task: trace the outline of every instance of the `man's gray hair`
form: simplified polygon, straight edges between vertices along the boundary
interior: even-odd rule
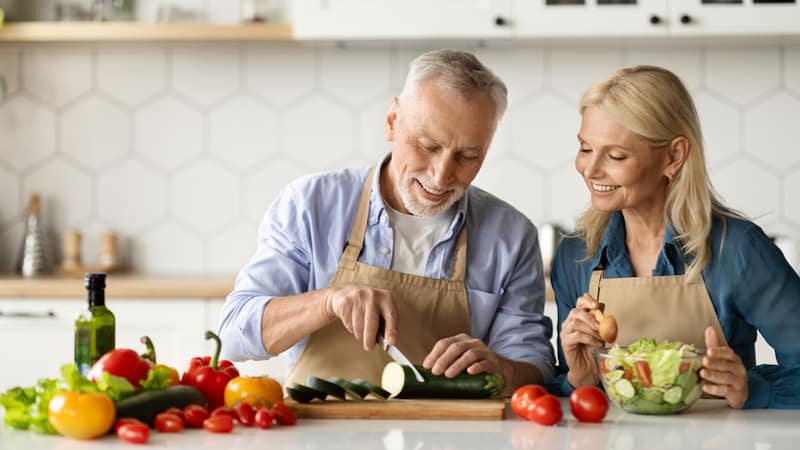
[[[411,93],[420,82],[439,77],[438,86],[452,90],[466,98],[473,94],[476,90],[486,92],[492,99],[496,107],[496,121],[500,120],[504,113],[507,105],[507,89],[503,81],[481,62],[471,53],[465,51],[448,49],[441,49],[422,54],[411,63],[400,97]]]

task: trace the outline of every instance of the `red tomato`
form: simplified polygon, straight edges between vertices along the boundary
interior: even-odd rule
[[[593,386],[584,386],[574,390],[570,396],[570,408],[574,416],[579,420],[583,422],[600,422],[606,415],[608,408],[608,401],[605,394],[599,389]]]
[[[236,417],[235,416],[234,411],[231,409],[224,406],[220,406],[211,411],[210,416],[226,415],[231,417],[232,418]]]
[[[279,424],[284,425],[293,425],[297,423],[297,418],[293,410],[282,402],[274,404],[271,411],[275,419]]]
[[[166,413],[170,413],[175,415],[179,417],[181,420],[185,422],[185,416],[183,411],[179,408],[175,407],[171,407],[164,411]]]
[[[203,428],[209,432],[218,433],[228,433],[232,431],[234,426],[232,416],[223,414],[219,414],[221,415],[211,416],[203,421]]]
[[[148,426],[143,423],[127,423],[120,426],[116,433],[119,438],[126,442],[138,444],[143,444],[147,442],[149,438],[150,430]]]
[[[260,407],[257,411],[255,415],[254,421],[255,425],[262,429],[267,429],[272,427],[274,418],[272,411],[266,407]]]
[[[652,381],[650,367],[646,361],[635,361],[635,367],[637,371],[640,380],[645,387],[652,387]]]
[[[126,379],[136,388],[140,387],[140,381],[146,380],[148,372],[153,365],[153,363],[142,357],[134,350],[121,348],[113,350],[105,354],[96,361],[90,370],[88,378],[93,381],[97,380],[103,372],[108,372],[109,374],[122,377]]]
[[[525,385],[516,389],[511,398],[511,407],[514,413],[521,418],[525,418],[528,405],[535,399],[548,393],[546,389],[540,385],[528,384],[530,385]]]
[[[162,432],[166,432],[173,433],[181,431],[184,427],[184,423],[179,416],[171,413],[164,412],[156,415],[154,422],[155,427],[158,431]]]
[[[559,422],[563,416],[559,399],[553,395],[547,394],[536,399],[529,404],[526,418],[539,424],[549,426]]]
[[[191,404],[187,406],[183,409],[184,417],[186,422],[190,427],[197,428],[201,428],[203,425],[203,421],[209,417],[209,413],[205,407],[198,405]]]
[[[236,420],[242,425],[248,427],[252,426],[254,424],[255,416],[256,412],[252,405],[242,402],[233,407],[235,415]]]
[[[139,420],[134,418],[119,418],[121,419],[117,419],[114,425],[114,432],[117,433],[120,427],[127,424],[139,424],[147,426],[145,424]]]
[[[679,371],[680,373],[684,373],[685,372],[690,368],[691,364],[688,362],[684,362],[680,364]]]

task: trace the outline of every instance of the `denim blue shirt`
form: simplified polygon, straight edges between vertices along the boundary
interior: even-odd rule
[[[740,357],[748,371],[749,397],[744,408],[800,408],[800,327],[796,324],[800,315],[800,279],[779,250],[756,224],[745,220],[714,218],[711,231],[712,259],[701,273],[727,342]],[[558,331],[579,297],[588,291],[592,270],[602,265],[605,278],[634,277],[633,270],[625,243],[625,226],[622,214],[616,211],[611,218],[597,253],[588,262],[581,262],[586,252],[584,242],[574,237],[562,240],[554,260],[551,278],[558,309]],[[666,227],[664,242],[652,276],[682,275],[691,258],[684,256],[671,228]],[[567,367],[559,339],[558,352],[560,364],[556,370],[557,376],[547,387],[559,395],[568,395],[573,389],[566,379]],[[755,342],[758,330],[775,351],[778,365],[755,365]]]
[[[265,306],[273,297],[293,295],[329,286],[347,241],[362,188],[368,173],[369,167],[306,176],[290,184],[277,198],[266,213],[260,225],[256,253],[238,276],[234,289],[225,302],[219,332],[222,341],[224,357],[234,360],[259,360],[271,357],[264,349],[261,334],[262,316]],[[555,360],[551,343],[552,321],[544,315],[544,281],[536,228],[525,216],[508,204],[476,187],[470,187],[456,206],[456,213],[448,228],[431,250],[425,269],[425,277],[445,279],[450,276],[458,233],[465,224],[468,230],[466,284],[470,313],[470,332],[473,337],[480,338],[497,354],[512,360],[534,364],[545,379],[552,378]],[[379,176],[374,176],[370,201],[369,216],[360,262],[386,269],[391,267],[393,251],[393,233],[378,184]],[[284,353],[289,369],[293,367],[307,341],[307,336]]]

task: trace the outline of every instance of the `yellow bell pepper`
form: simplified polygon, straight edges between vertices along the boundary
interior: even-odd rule
[[[242,402],[247,403],[253,406],[263,406],[272,407],[273,404],[283,401],[283,390],[280,384],[274,379],[267,377],[256,377],[238,376],[228,381],[225,388],[224,397],[225,406],[232,408],[238,403]]]
[[[116,412],[114,402],[104,393],[86,393],[70,391],[65,391],[55,395],[50,401],[48,411],[48,419],[58,433],[64,436],[79,439],[90,439],[101,436],[110,430],[114,422]]]

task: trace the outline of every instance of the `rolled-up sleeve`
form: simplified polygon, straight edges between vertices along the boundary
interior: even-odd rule
[[[271,298],[299,294],[306,291],[308,286],[310,263],[308,236],[302,210],[298,205],[295,192],[290,185],[280,194],[267,211],[259,227],[257,249],[255,254],[237,277],[233,291],[229,294],[224,305],[218,331],[223,344],[222,353],[224,358],[236,361],[267,359],[271,357],[264,348],[262,337],[262,321],[265,308]]]

